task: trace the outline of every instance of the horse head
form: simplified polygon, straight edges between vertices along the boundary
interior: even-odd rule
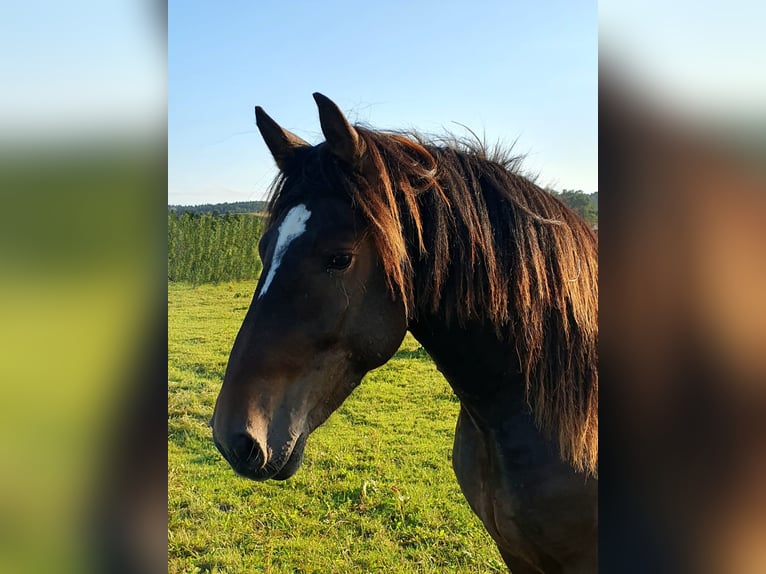
[[[258,106],[256,113],[257,125],[279,169],[279,200],[271,205],[269,224],[258,245],[264,266],[251,303],[232,348],[211,423],[215,444],[237,473],[254,480],[287,479],[300,467],[307,436],[345,400],[367,372],[383,364],[395,353],[407,330],[405,303],[391,289],[377,249],[369,231],[370,222],[353,207],[347,186],[364,184],[365,144],[334,103],[320,94],[314,94],[326,142],[314,147],[282,128]]]

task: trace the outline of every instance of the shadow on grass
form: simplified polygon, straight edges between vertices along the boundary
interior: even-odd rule
[[[179,364],[177,368],[183,371],[189,372],[201,378],[216,381],[222,381],[224,376],[226,366],[226,362],[218,360],[215,364],[205,363],[201,363]]]
[[[393,359],[418,359],[431,360],[430,356],[422,346],[420,346],[414,350],[409,350],[401,349],[395,353]]]

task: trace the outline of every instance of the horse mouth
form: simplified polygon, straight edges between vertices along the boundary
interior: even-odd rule
[[[285,480],[293,476],[298,470],[302,464],[307,434],[301,434],[295,441],[291,449],[289,447],[283,450],[284,454],[278,458],[273,458],[266,463],[262,468],[254,468],[246,464],[231,465],[235,472],[242,477],[257,481],[276,480]]]

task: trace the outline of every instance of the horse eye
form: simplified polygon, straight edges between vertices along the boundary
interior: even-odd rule
[[[340,253],[332,256],[328,263],[328,270],[343,270],[347,268],[350,264],[352,260],[352,255],[347,253]]]

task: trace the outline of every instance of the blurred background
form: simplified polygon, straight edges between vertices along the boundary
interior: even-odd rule
[[[167,157],[166,137],[167,9],[161,1],[35,1],[6,7],[0,26],[2,87],[0,97],[0,399],[4,411],[0,424],[0,572],[152,572],[166,569],[165,344]],[[753,2],[625,2],[606,0],[599,4],[600,132],[602,347],[601,572],[766,572],[766,253],[766,114],[765,5]]]
[[[54,2],[45,0],[7,5],[0,22],[0,193],[0,403],[3,412],[0,427],[0,572],[165,572],[167,538],[165,500],[165,348],[166,59],[166,8],[162,2],[135,0]]]
[[[601,569],[605,572],[682,572],[751,573],[766,572],[766,301],[766,106],[766,37],[762,32],[766,9],[761,2],[630,3],[606,0],[599,3],[599,101],[601,349],[600,458]]]

